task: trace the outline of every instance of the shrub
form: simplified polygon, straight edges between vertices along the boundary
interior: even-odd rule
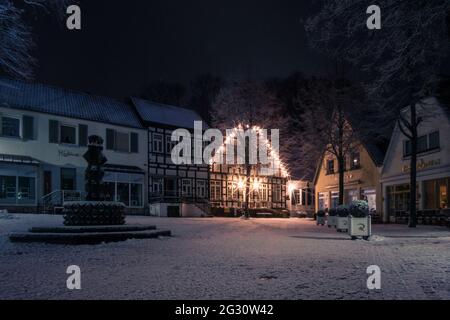
[[[348,206],[344,205],[341,205],[336,208],[337,214],[337,216],[342,217],[347,217],[349,214],[349,210]]]
[[[358,218],[363,218],[368,216],[369,214],[369,209],[368,204],[366,201],[358,200],[352,202],[349,207],[349,212],[351,216]]]
[[[328,213],[330,217],[331,216],[337,216],[338,213],[336,208],[331,208]]]
[[[317,213],[317,217],[325,217],[325,211],[321,210],[320,209]]]

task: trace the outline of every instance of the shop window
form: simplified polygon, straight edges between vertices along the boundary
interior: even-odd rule
[[[337,191],[333,191],[331,195],[331,208],[337,208],[339,205],[339,192]]]
[[[130,185],[127,183],[117,183],[117,201],[120,202],[124,203],[127,208],[130,204]]]
[[[15,204],[16,202],[16,177],[14,176],[0,176],[0,203],[3,204]]]
[[[3,116],[1,118],[1,135],[7,137],[21,138],[20,137],[20,119],[11,117]]]
[[[439,208],[444,209],[445,209],[449,208],[448,199],[448,190],[449,192],[448,180],[442,179],[444,180],[439,180],[438,185],[438,192]]]
[[[328,193],[319,193],[318,196],[318,209],[320,210],[324,210],[328,208],[328,200],[329,198]]]
[[[105,200],[108,201],[112,202],[116,201],[115,187],[115,183],[113,182],[105,182]]]
[[[24,177],[20,177],[18,178],[18,182],[17,199],[19,204],[34,204],[36,200],[36,195],[35,191],[36,187],[35,182],[35,178]]]
[[[332,160],[327,160],[327,165],[326,169],[327,175],[330,175],[335,173],[334,164],[334,160],[330,159]]]
[[[143,191],[142,184],[131,184],[130,187],[131,187],[130,202],[130,206],[133,207],[142,207],[143,203],[143,194],[142,196]]]
[[[76,128],[72,126],[62,125],[60,125],[60,143],[65,144],[76,144]]]

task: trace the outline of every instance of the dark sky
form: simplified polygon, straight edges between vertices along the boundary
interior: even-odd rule
[[[285,76],[295,71],[301,71],[306,74],[322,74],[329,71],[330,65],[325,59],[309,49],[305,38],[302,21],[313,9],[310,0],[194,0],[190,1],[160,0],[81,0],[82,31],[70,31],[65,28],[65,22],[43,14],[34,22],[37,46],[36,54],[39,64],[36,73],[36,81],[99,94],[121,97],[139,93],[147,84],[158,80],[187,83],[198,75],[209,71],[225,78],[243,75],[258,79],[263,79],[275,76]]]

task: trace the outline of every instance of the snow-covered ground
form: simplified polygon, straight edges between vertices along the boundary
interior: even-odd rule
[[[0,215],[0,299],[450,299],[450,231],[446,228],[421,226],[416,230],[410,230],[405,226],[388,225],[375,227],[372,241],[350,241],[348,236],[327,228],[315,226],[312,221],[297,219],[260,219],[245,221],[238,219],[179,219],[136,217],[129,217],[127,221],[134,224],[155,224],[161,229],[171,229],[174,237],[155,240],[136,240],[92,246],[71,246],[36,244],[15,244],[8,242],[7,233],[14,231],[25,231],[31,226],[60,225],[63,219],[59,216],[29,215]],[[66,270],[69,265],[78,265],[81,269],[82,291],[69,291],[66,287]],[[366,270],[369,265],[379,265],[382,273],[382,291],[369,291],[366,286],[367,277]]]

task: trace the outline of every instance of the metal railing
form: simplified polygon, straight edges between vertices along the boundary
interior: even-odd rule
[[[55,213],[56,209],[61,208],[65,202],[76,201],[80,201],[84,200],[85,196],[85,191],[63,190],[56,190],[51,193],[46,195],[42,197],[41,202],[42,209],[44,213]]]

